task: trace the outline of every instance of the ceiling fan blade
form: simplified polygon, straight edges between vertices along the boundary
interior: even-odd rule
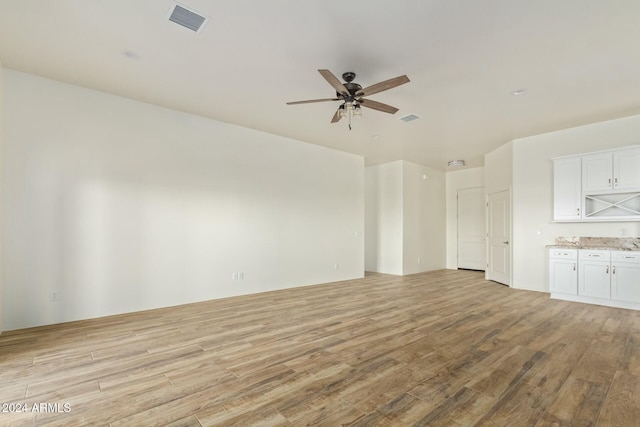
[[[405,75],[387,80],[370,86],[363,89],[356,94],[356,96],[367,96],[396,87],[409,82],[409,78]]]
[[[333,117],[332,118],[331,123],[335,123],[339,121],[341,118],[340,113],[340,109],[337,109]]]
[[[359,99],[358,101],[362,106],[370,108],[376,110],[392,114],[394,114],[399,110],[392,106],[386,104],[371,100],[367,99]]]
[[[336,98],[329,98],[325,99],[320,99],[308,100],[300,101],[288,102],[285,104],[289,105],[304,104],[309,103],[313,103],[331,101],[337,101],[340,99]]]
[[[347,89],[333,73],[326,69],[319,69],[318,71],[331,85],[337,92],[346,95],[350,95]]]

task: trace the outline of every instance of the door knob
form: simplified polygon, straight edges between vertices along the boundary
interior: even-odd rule
[[[507,244],[508,246],[509,242],[508,240],[506,241],[501,242],[504,244]]]

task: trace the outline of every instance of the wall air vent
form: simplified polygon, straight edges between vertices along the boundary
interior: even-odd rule
[[[415,114],[411,113],[410,114],[400,117],[400,120],[407,122],[413,121],[421,118],[421,117]]]
[[[181,5],[175,3],[171,6],[169,17],[168,16],[169,21],[173,22],[197,33],[201,31],[204,25],[208,20],[208,18],[197,13]]]

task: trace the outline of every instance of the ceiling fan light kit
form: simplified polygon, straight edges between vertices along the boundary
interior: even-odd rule
[[[367,87],[363,89],[361,85],[353,82],[356,76],[355,72],[346,72],[342,74],[343,83],[332,73],[326,69],[319,69],[318,71],[336,91],[336,98],[330,98],[287,102],[288,105],[333,101],[342,101],[342,103],[338,108],[333,117],[330,123],[335,123],[347,116],[349,123],[349,129],[351,129],[351,118],[362,118],[362,113],[361,106],[395,115],[398,109],[389,105],[367,99],[364,97],[396,87],[409,82],[409,78],[405,75],[390,79]]]

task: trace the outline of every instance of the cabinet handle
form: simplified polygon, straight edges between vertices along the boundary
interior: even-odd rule
[[[580,214],[580,208],[577,208],[577,215],[579,218]]]
[[[615,266],[612,266],[612,274],[615,274]]]
[[[608,186],[611,186],[611,178],[609,178],[608,181]]]
[[[576,263],[573,263],[573,271],[576,271]]]
[[[618,180],[617,176],[614,180],[615,186],[619,185],[618,184]]]
[[[609,266],[606,266],[606,274],[609,274]]]

